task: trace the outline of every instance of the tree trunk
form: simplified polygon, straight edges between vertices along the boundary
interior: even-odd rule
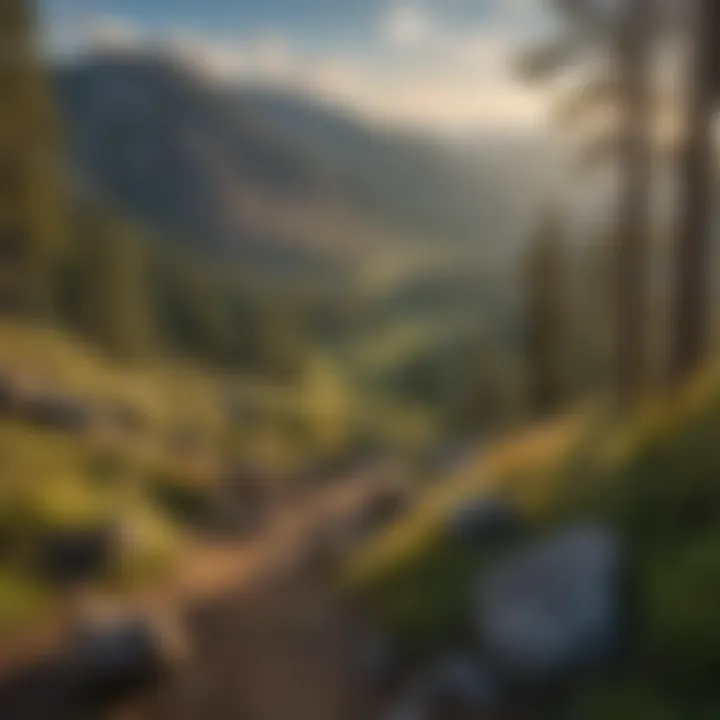
[[[617,242],[617,294],[616,301],[617,323],[616,353],[617,391],[620,405],[625,408],[632,407],[642,395],[646,366],[646,300],[647,280],[645,271],[650,218],[652,158],[650,131],[651,102],[650,81],[651,44],[654,0],[628,0],[626,13],[620,33],[617,62],[620,86],[620,105],[624,123],[621,142],[621,173],[622,181]]]
[[[716,80],[716,41],[720,16],[720,4],[714,0],[697,0],[695,4],[693,58],[690,66],[687,135],[680,168],[682,191],[679,222],[676,241],[676,289],[671,375],[672,382],[676,387],[687,380],[703,361],[709,345],[710,281],[710,253],[712,222],[712,199],[714,179],[712,129]]]

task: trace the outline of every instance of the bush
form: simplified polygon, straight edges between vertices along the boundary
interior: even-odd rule
[[[720,425],[720,383],[700,382],[683,396],[648,407],[641,416],[622,423],[603,417],[575,433],[536,432],[488,452],[480,480],[458,485],[449,504],[461,502],[482,487],[506,489],[540,525],[552,525],[591,516],[614,526],[627,541],[637,592],[636,631],[626,669],[633,681],[617,678],[603,686],[586,690],[579,701],[577,717],[652,720],[718,717],[717,670],[720,666],[720,453],[717,429]],[[438,513],[448,504],[432,503],[428,517],[411,519],[417,526],[389,532],[378,544],[357,581],[375,611],[411,643],[439,644],[458,633],[468,610],[460,602],[466,597],[469,579],[477,577],[485,557],[466,553],[443,540],[437,528]]]
[[[159,518],[156,511],[139,506],[122,521],[125,538],[123,552],[110,572],[110,582],[121,589],[129,589],[151,580],[156,580],[163,577],[174,569],[180,545],[180,534],[172,524]]]
[[[151,500],[168,516],[181,524],[190,526],[202,524],[209,516],[212,509],[212,500],[209,488],[184,476],[180,473],[174,472],[172,468],[163,468],[154,472],[149,480],[148,489]]]
[[[484,558],[483,553],[447,540],[441,540],[430,547],[427,552],[415,555],[389,575],[378,577],[363,589],[363,594],[373,611],[375,621],[389,633],[404,651],[412,655],[423,655],[458,641],[465,642],[471,629],[473,585]]]
[[[595,687],[581,691],[573,704],[573,716],[581,720],[635,720],[682,720],[679,716],[673,711],[666,698],[659,696],[656,690],[638,683],[621,683],[614,686]]]
[[[717,673],[720,663],[720,528],[706,537],[688,542],[667,552],[660,553],[647,563],[642,581],[643,634],[647,662],[660,677],[662,685],[681,691],[699,693],[716,691]]]

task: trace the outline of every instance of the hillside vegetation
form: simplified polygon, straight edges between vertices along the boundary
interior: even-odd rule
[[[156,237],[198,252],[204,258],[220,258],[292,280],[304,277],[327,285],[329,270],[352,277],[358,268],[381,265],[400,255],[409,263],[408,250],[425,256],[447,258],[450,250],[483,265],[506,256],[521,234],[544,178],[508,172],[519,153],[509,143],[505,150],[477,148],[477,159],[462,158],[438,141],[373,127],[315,99],[290,92],[227,88],[195,75],[173,59],[150,53],[116,54],[107,51],[55,71],[54,90],[67,132],[66,153],[80,185],[121,208],[126,216],[148,227]],[[541,148],[524,148],[548,162],[553,158]]]
[[[720,627],[720,554],[717,435],[720,412],[720,384],[712,373],[681,396],[653,404],[638,417],[621,423],[593,412],[533,431],[478,452],[478,461],[459,477],[441,479],[409,518],[359,551],[342,582],[367,599],[380,621],[408,651],[426,653],[468,633],[471,593],[485,560],[503,550],[471,549],[448,538],[445,528],[453,510],[477,496],[499,493],[516,501],[527,519],[527,531],[532,537],[558,525],[580,519],[602,520],[618,530],[627,544],[634,577],[636,626],[628,658],[619,676],[577,691],[582,718],[615,716],[625,718],[662,718],[714,717],[720,706],[716,683],[720,641],[713,628]]]
[[[269,496],[292,492],[304,478],[324,478],[336,464],[349,462],[357,455],[360,439],[392,438],[393,427],[412,428],[412,417],[402,417],[402,408],[354,408],[350,400],[340,403],[342,385],[329,384],[329,371],[311,372],[293,383],[265,380],[252,375],[227,375],[187,361],[163,362],[117,359],[79,337],[46,325],[7,320],[0,323],[0,561],[0,629],[17,630],[49,608],[63,585],[57,586],[41,568],[43,554],[57,541],[82,542],[106,531],[122,533],[121,551],[95,571],[95,582],[110,589],[156,580],[172,570],[183,544],[199,532],[224,531],[223,517],[233,492],[238,492],[239,512],[250,496],[241,495],[244,487]],[[395,432],[396,442],[419,442]],[[387,428],[374,421],[377,414],[387,420]]]

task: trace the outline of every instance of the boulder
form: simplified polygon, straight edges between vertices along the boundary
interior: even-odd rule
[[[428,700],[425,692],[420,688],[414,688],[393,704],[385,716],[383,720],[430,720],[428,705]]]
[[[513,679],[524,683],[537,684],[559,681],[607,665],[619,648],[625,614],[623,606],[623,553],[617,537],[610,531],[600,527],[581,526],[565,530],[501,560],[480,579],[476,600],[476,625],[484,649]]]
[[[377,631],[369,631],[363,638],[357,654],[357,669],[364,684],[374,691],[384,691],[398,679],[402,668],[402,663],[391,642]]]
[[[88,429],[93,423],[93,413],[90,407],[82,400],[46,391],[38,390],[23,398],[20,404],[20,411],[23,418],[28,422],[38,426],[75,433]]]
[[[501,695],[495,676],[475,657],[460,655],[440,658],[418,674],[395,702],[387,716],[388,720],[455,720],[480,717],[498,709]]]
[[[506,501],[497,497],[481,497],[472,500],[453,510],[446,522],[446,529],[449,537],[465,542],[472,542],[495,541],[509,538],[515,534],[520,526],[520,522],[517,511]]]
[[[481,662],[470,656],[457,655],[443,658],[434,665],[430,674],[430,683],[435,699],[435,704],[439,711],[443,712],[452,710],[457,713],[478,713],[496,707],[500,694],[495,677]]]
[[[118,526],[110,524],[89,528],[73,528],[45,532],[40,539],[37,564],[39,573],[49,581],[61,584],[83,583],[103,576],[120,553],[123,544],[122,531]]]
[[[151,688],[187,658],[188,644],[183,629],[175,618],[165,617],[161,620],[137,614],[130,614],[113,617],[88,619],[77,629],[68,649],[60,659],[60,677],[68,695],[74,704],[84,707],[101,708],[129,699]]]

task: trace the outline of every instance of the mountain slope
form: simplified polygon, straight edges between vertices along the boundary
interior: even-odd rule
[[[328,198],[328,185],[311,163],[276,138],[268,137],[262,127],[235,110],[221,95],[212,92],[171,65],[146,58],[108,57],[60,71],[56,81],[57,95],[66,121],[72,166],[83,184],[116,203],[122,211],[140,220],[164,236],[214,255],[234,255],[241,246],[261,255],[283,239],[268,223],[257,219],[266,197],[287,204],[315,196]],[[283,254],[292,257],[292,248],[284,248]]]
[[[378,130],[303,96],[260,89],[228,90],[194,77],[169,61],[149,56],[103,55],[57,71],[56,88],[69,136],[70,160],[80,183],[114,202],[121,211],[147,224],[159,235],[209,256],[295,272],[312,267],[325,275],[332,268],[391,263],[393,258],[435,254],[470,249],[493,255],[521,233],[521,221],[532,204],[532,193],[523,187],[522,176],[506,177],[502,154],[477,152],[470,163],[436,142]]]

